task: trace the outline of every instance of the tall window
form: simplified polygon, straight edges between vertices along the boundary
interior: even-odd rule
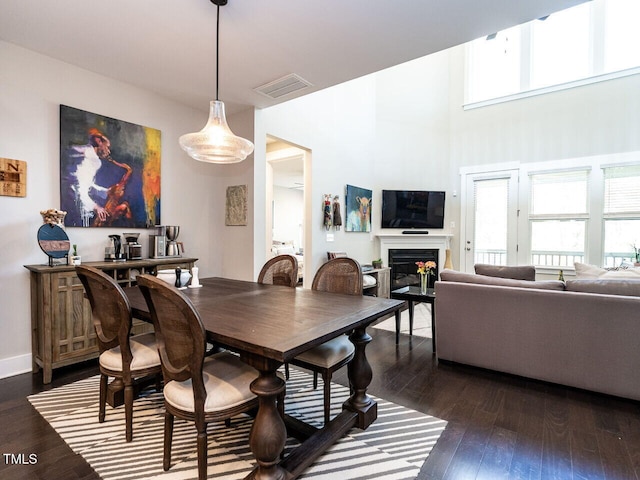
[[[604,168],[604,262],[606,266],[616,266],[625,261],[631,262],[637,260],[631,256],[634,248],[640,248],[640,164],[631,166],[625,166]]]
[[[574,262],[583,262],[585,257],[586,237],[586,226],[588,219],[588,170],[577,170],[535,174],[530,176],[530,203],[531,259],[533,264],[539,266],[572,267]]]
[[[470,47],[472,53],[470,57],[470,67],[474,74],[473,82],[469,82],[470,96],[475,99],[483,100],[502,96],[519,92],[521,88],[520,81],[520,54],[521,44],[519,26],[514,28],[499,32],[491,40],[471,42]]]
[[[640,0],[593,0],[537,20],[469,42],[467,50],[467,85],[466,100],[467,104],[527,93],[531,94],[544,92],[548,89],[569,88],[572,83],[599,76],[624,71],[629,74],[640,70],[640,30],[637,26],[637,20],[640,16]]]
[[[543,20],[539,20],[531,23],[531,79],[530,88],[539,88],[563,83],[589,76],[590,72],[590,50],[589,46],[591,3],[587,3],[553,14]]]

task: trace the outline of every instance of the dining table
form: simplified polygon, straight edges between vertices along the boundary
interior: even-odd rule
[[[253,422],[249,439],[250,448],[256,460],[256,467],[247,475],[246,479],[295,479],[336,441],[352,428],[365,429],[377,419],[377,403],[366,391],[374,375],[366,357],[365,348],[372,340],[366,329],[373,321],[393,314],[403,306],[403,301],[376,297],[347,295],[316,291],[308,289],[259,284],[255,282],[213,277],[201,279],[201,288],[184,288],[183,293],[194,305],[206,330],[208,342],[237,353],[243,361],[255,368],[258,373],[250,388],[259,399],[259,406]],[[347,334],[355,347],[354,357],[347,367],[351,392],[350,396],[343,404],[341,412],[320,429],[288,415],[282,417],[277,402],[286,387],[286,382],[277,372],[280,367],[301,353],[342,334]],[[135,286],[124,289],[130,303],[134,317],[151,322],[149,310],[140,290]],[[298,438],[302,443],[285,457],[281,459],[288,434]]]

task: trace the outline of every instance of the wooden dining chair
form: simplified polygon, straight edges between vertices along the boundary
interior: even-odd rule
[[[100,389],[99,400],[99,423],[105,422],[108,378],[113,377],[124,385],[124,392],[126,442],[132,441],[133,433],[132,421],[133,417],[134,379],[156,375],[156,389],[161,390],[161,365],[154,333],[147,333],[130,337],[132,322],[131,308],[127,298],[119,284],[111,277],[99,270],[85,265],[76,266],[76,273],[83,285],[91,306],[92,318],[99,349]]]
[[[290,363],[314,372],[313,388],[317,389],[318,373],[322,374],[324,391],[324,423],[328,423],[330,419],[330,405],[331,399],[330,394],[332,373],[350,362],[354,355],[355,347],[346,335],[341,335],[295,357]],[[362,295],[363,288],[361,267],[355,259],[347,258],[335,258],[322,265],[315,275],[312,284],[312,290],[351,295]]]
[[[296,288],[298,281],[298,262],[294,255],[284,254],[274,257],[266,262],[259,273],[258,279],[258,283],[265,284],[282,285]]]
[[[137,277],[139,287],[147,303],[155,327],[164,378],[164,391],[165,418],[163,467],[166,472],[171,467],[171,454],[174,417],[194,422],[197,430],[197,459],[199,480],[207,478],[207,423],[224,420],[228,425],[230,417],[257,409],[259,399],[250,391],[250,383],[258,377],[258,372],[231,353],[224,351],[205,358],[206,342],[206,332],[198,313],[188,297],[174,287],[150,275],[143,274]]]

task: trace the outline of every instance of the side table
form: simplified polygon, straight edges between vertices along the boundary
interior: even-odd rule
[[[414,314],[414,303],[429,303],[431,307],[432,346],[434,355],[436,351],[435,330],[435,290],[429,287],[426,294],[421,294],[419,286],[406,286],[392,291],[391,292],[391,298],[394,299],[407,301],[409,313],[409,329],[410,335],[412,335]],[[400,322],[401,314],[399,310],[395,311],[396,332],[396,343],[399,343]]]

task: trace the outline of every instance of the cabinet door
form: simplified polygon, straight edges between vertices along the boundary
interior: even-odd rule
[[[84,296],[84,289],[79,279],[74,272],[62,272],[53,275],[52,282],[54,292],[52,303],[54,323],[53,330],[53,362],[65,362],[75,358],[97,356],[98,349],[95,332],[91,318],[91,310],[89,302]]]

